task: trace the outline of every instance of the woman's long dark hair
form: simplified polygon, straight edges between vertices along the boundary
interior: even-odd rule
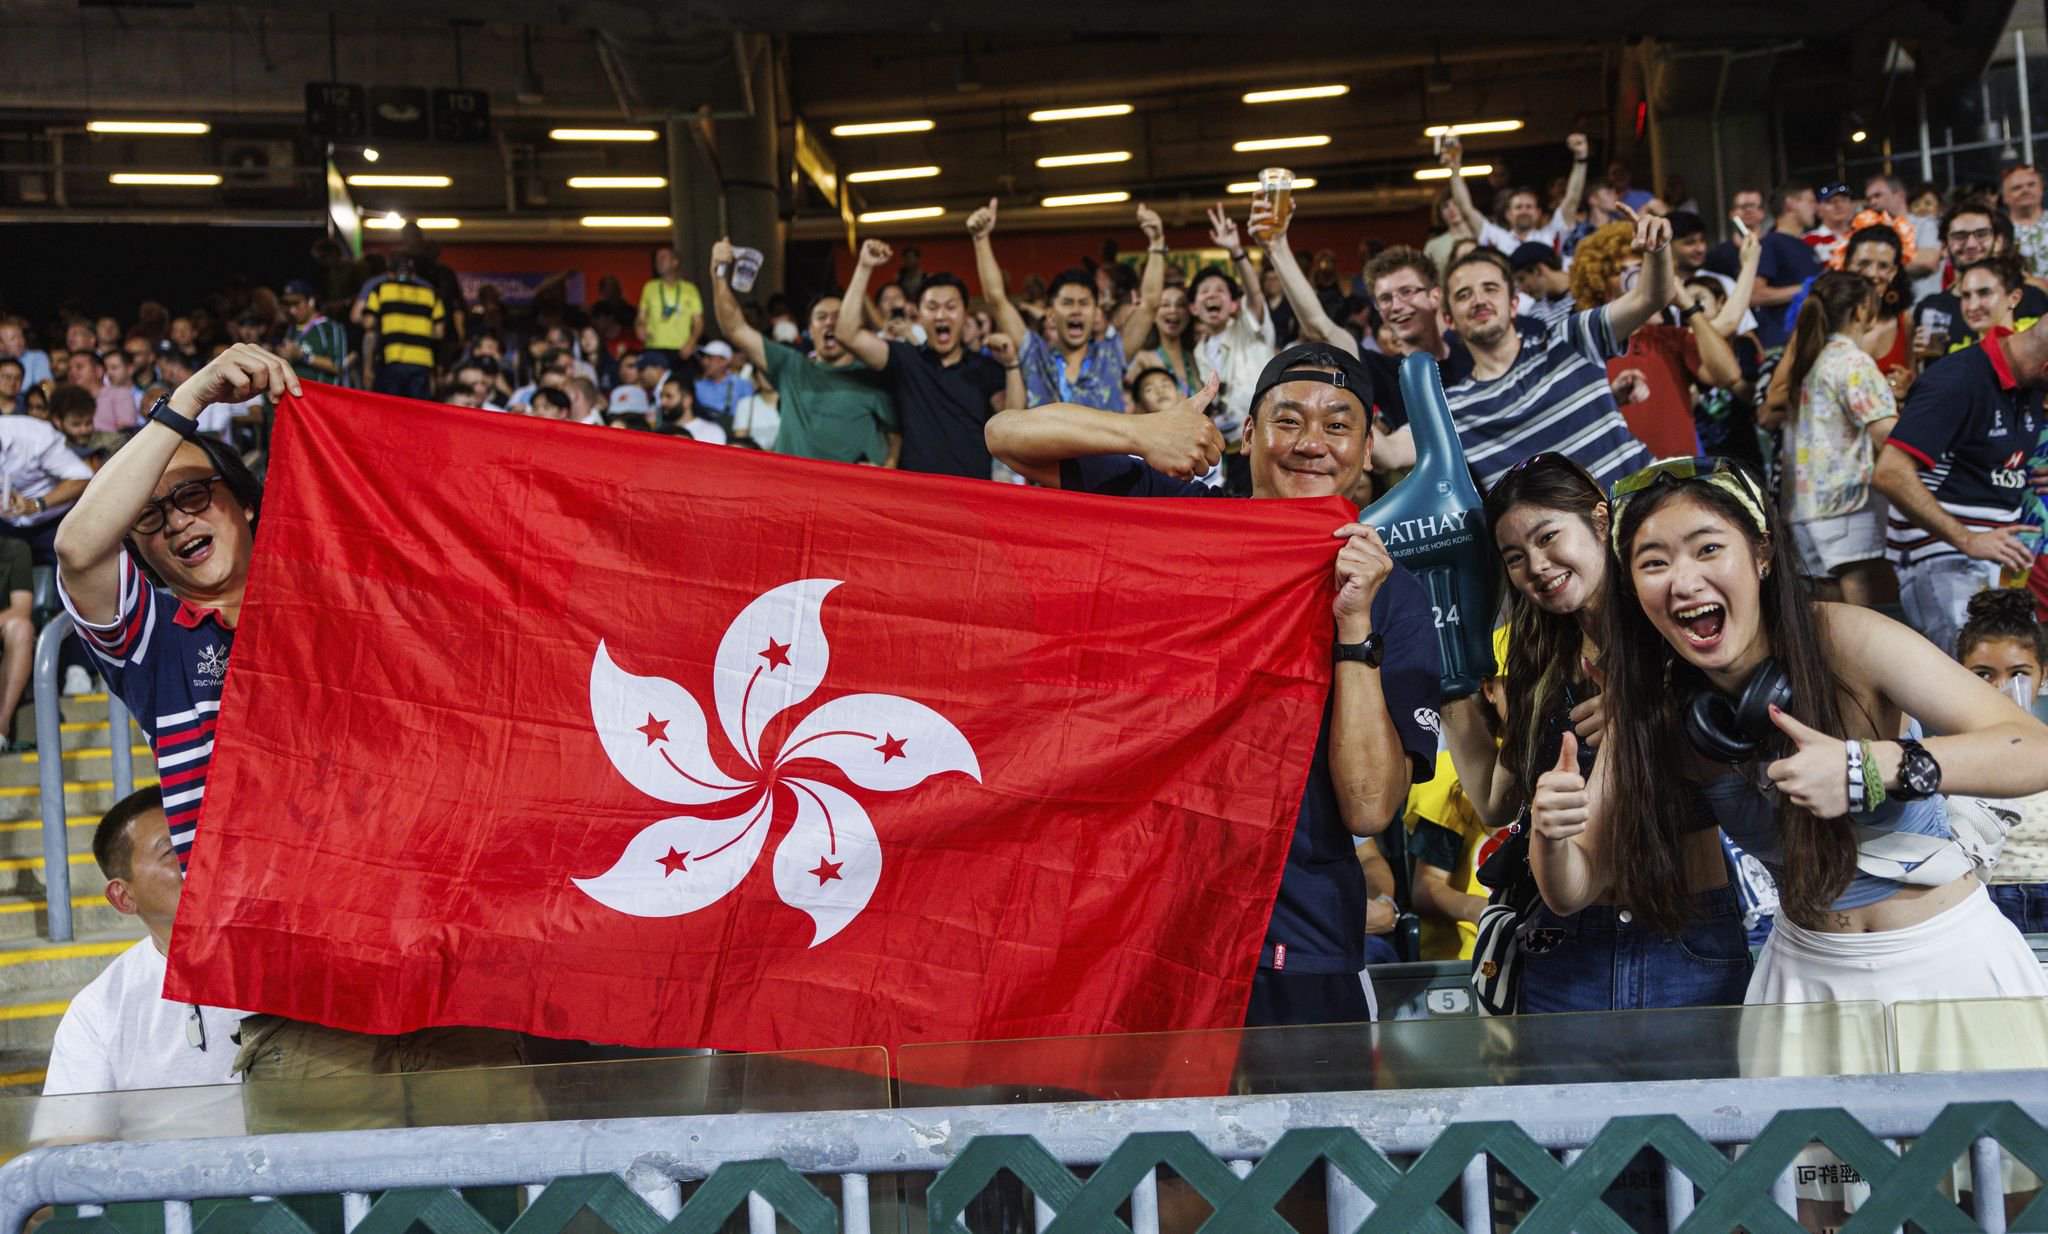
[[[252,538],[255,531],[263,495],[263,483],[251,470],[238,452],[230,445],[213,437],[202,434],[190,440],[208,456],[214,471],[222,477],[222,484],[250,515],[249,525]],[[139,549],[134,534],[130,533],[123,538],[123,543],[151,586],[161,588],[168,587]]]
[[[1526,796],[1556,755],[1546,756],[1544,717],[1552,711],[1578,673],[1582,633],[1573,615],[1547,613],[1505,577],[1502,590],[1508,629],[1507,663],[1500,668],[1507,685],[1508,712],[1502,738],[1506,761]],[[1527,504],[1578,517],[1598,536],[1594,513],[1607,500],[1597,481],[1582,467],[1562,455],[1546,454],[1531,458],[1501,477],[1487,494],[1483,507],[1490,540],[1502,519],[1516,505]]]
[[[1814,729],[1840,738],[1845,735],[1839,700],[1840,683],[1829,665],[1812,595],[1801,573],[1788,560],[1772,562],[1750,512],[1727,492],[1702,480],[1660,480],[1625,504],[1620,517],[1611,599],[1604,607],[1607,736],[1600,757],[1612,762],[1611,806],[1603,820],[1615,901],[1627,904],[1647,926],[1672,934],[1683,928],[1691,912],[1680,841],[1695,825],[1698,803],[1679,772],[1693,755],[1680,716],[1696,692],[1710,686],[1703,674],[1678,654],[1645,614],[1629,568],[1634,539],[1647,518],[1679,497],[1704,505],[1739,531],[1759,562],[1772,563],[1760,586],[1760,630],[1791,683],[1790,714]],[[1779,899],[1789,920],[1812,927],[1855,875],[1856,844],[1846,819],[1824,820],[1780,797],[1775,808],[1784,857]],[[1790,743],[1781,738],[1766,741],[1758,765],[1783,756]],[[1771,511],[1768,545],[1789,545]]]
[[[1861,275],[1845,271],[1829,271],[1815,279],[1798,312],[1784,362],[1790,365],[1791,405],[1795,415],[1802,385],[1832,335],[1847,328],[1859,311],[1876,311],[1878,300],[1875,287]]]

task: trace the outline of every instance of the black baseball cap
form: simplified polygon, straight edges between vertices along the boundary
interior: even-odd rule
[[[297,297],[305,299],[314,299],[314,289],[309,281],[302,279],[292,279],[284,285],[281,293],[284,298]]]
[[[1519,273],[1539,266],[1562,270],[1562,260],[1554,248],[1548,244],[1537,241],[1529,241],[1518,246],[1510,256],[1510,265],[1514,273]]]
[[[1299,380],[1316,381],[1352,391],[1358,398],[1364,411],[1369,414],[1375,404],[1373,381],[1368,370],[1355,356],[1325,343],[1300,343],[1280,351],[1264,368],[1258,378],[1250,404],[1254,416],[1265,394],[1277,385]],[[1334,368],[1334,372],[1317,371]]]
[[[1822,186],[1817,192],[1816,201],[1825,201],[1837,196],[1853,197],[1854,195],[1850,188],[1843,182],[1832,182]]]

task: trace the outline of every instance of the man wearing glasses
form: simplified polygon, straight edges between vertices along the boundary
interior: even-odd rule
[[[300,379],[347,386],[347,363],[348,345],[345,327],[320,313],[311,285],[304,280],[291,280],[283,289],[282,302],[291,323],[287,329],[278,349]]]
[[[1963,269],[2012,251],[2010,224],[1996,216],[1992,206],[1984,199],[1971,199],[1951,207],[1939,223],[1939,235],[1950,270],[1958,276]],[[1923,296],[1913,310],[1916,344],[1939,360],[1954,347],[1936,345],[1945,340],[1952,345],[1969,332],[1956,290],[1950,289]],[[2013,315],[2017,320],[2048,315],[2048,295],[2030,282],[2025,285]]]

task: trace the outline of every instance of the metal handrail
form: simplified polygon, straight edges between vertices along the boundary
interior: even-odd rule
[[[59,672],[62,644],[76,629],[71,616],[59,612],[44,627],[36,639],[32,669],[47,910],[48,938],[54,942],[69,941],[73,936],[67,811]],[[111,777],[116,801],[133,791],[133,763],[129,728],[129,713],[119,698],[109,690],[107,705]]]

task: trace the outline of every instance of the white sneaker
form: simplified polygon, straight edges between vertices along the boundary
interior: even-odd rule
[[[71,665],[66,668],[62,683],[61,694],[67,697],[76,697],[94,693],[95,687],[91,675],[82,665]]]

